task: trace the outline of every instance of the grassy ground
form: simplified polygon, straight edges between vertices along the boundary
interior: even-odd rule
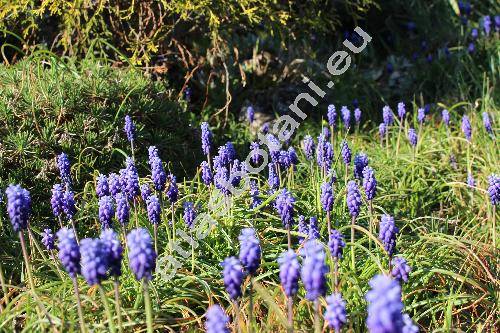
[[[371,276],[388,270],[388,257],[376,241],[377,233],[370,234],[368,224],[371,217],[377,222],[383,213],[394,215],[400,231],[397,238],[397,254],[406,258],[412,268],[409,282],[403,286],[403,300],[406,310],[423,331],[438,331],[493,332],[498,325],[498,267],[495,261],[493,243],[492,209],[486,194],[487,176],[497,171],[498,150],[496,142],[483,129],[479,110],[472,104],[464,102],[454,105],[444,105],[451,113],[451,128],[449,133],[440,121],[440,107],[432,110],[421,130],[416,152],[411,149],[405,134],[409,126],[418,128],[415,109],[411,111],[401,138],[398,155],[396,149],[398,130],[397,125],[389,130],[389,146],[381,145],[374,124],[366,123],[360,130],[345,136],[354,152],[366,151],[380,188],[374,202],[374,214],[370,217],[365,201],[357,223],[355,244],[349,242],[350,220],[345,202],[345,170],[338,153],[343,131],[335,132],[336,170],[338,177],[335,187],[335,200],[332,222],[346,237],[345,257],[340,264],[340,289],[346,302],[350,328],[357,332],[365,331],[366,303],[364,299]],[[285,331],[286,303],[279,285],[276,257],[286,249],[286,233],[275,210],[266,204],[255,210],[250,210],[248,193],[236,198],[228,211],[209,209],[208,201],[214,193],[202,183],[198,174],[180,182],[180,199],[174,210],[176,228],[188,231],[182,220],[181,202],[192,201],[200,205],[199,211],[211,214],[218,224],[190,255],[191,249],[187,241],[180,244],[189,253],[185,259],[177,251],[173,254],[182,265],[172,280],[164,280],[161,274],[169,269],[160,264],[151,284],[155,328],[159,331],[197,331],[202,329],[204,312],[211,303],[221,303],[230,314],[233,310],[222,284],[219,264],[226,256],[237,255],[239,247],[237,237],[242,227],[252,226],[258,231],[263,253],[261,267],[253,280],[254,326],[257,331]],[[30,247],[37,294],[60,331],[77,330],[77,313],[71,281],[50,252],[42,249],[39,234],[42,228],[56,223],[35,218],[31,222],[32,238]],[[311,165],[300,152],[300,162],[294,175],[283,184],[295,196],[297,214],[319,217],[322,241],[326,241],[326,222],[318,201],[318,191],[321,181],[317,167]],[[9,302],[4,298],[2,305],[5,309],[0,315],[0,327],[7,332],[16,327],[28,330],[47,327],[47,323],[37,315],[35,302],[23,284],[9,285]],[[74,164],[71,172],[85,184],[77,195],[78,211],[76,220],[80,237],[98,235],[100,226],[97,216],[97,201],[92,176],[79,177],[81,168],[90,168],[70,153]],[[140,285],[133,277],[125,262],[120,288],[124,326],[128,332],[146,328]],[[106,331],[108,323],[96,287],[89,287],[79,279],[86,324],[95,331]],[[311,331],[313,305],[305,299],[302,286],[295,301],[295,328],[300,331]],[[172,253],[168,245],[171,215],[170,206],[165,203],[160,227],[159,246],[160,263],[165,256]],[[249,323],[249,279],[244,284],[245,294],[240,303],[240,325],[246,333]],[[18,239],[12,235],[7,240],[12,251],[1,259],[4,267],[20,260]],[[460,130],[461,114],[468,114],[473,123],[473,140],[468,144]],[[319,124],[306,123],[291,143],[299,150],[299,141],[308,133],[316,137],[319,133]],[[142,202],[130,221],[152,230]],[[260,175],[261,194],[267,204],[273,198],[266,195],[265,175]],[[496,117],[499,111],[490,101],[480,107]],[[466,181],[468,170],[475,177],[477,187],[469,188]],[[19,266],[6,276],[7,282],[22,271]],[[112,301],[112,282],[105,282],[104,287]],[[149,182],[148,173],[141,168],[141,182]],[[140,127],[152,126],[142,118],[136,119]],[[456,168],[449,163],[451,153],[457,158]],[[171,161],[167,145],[159,148]],[[351,250],[355,248],[355,266],[351,265]],[[114,128],[121,127],[121,117],[117,117]],[[240,131],[246,131],[244,124],[235,127]],[[3,230],[9,229],[8,222],[3,220]],[[149,142],[141,137],[139,146]],[[142,155],[138,164],[146,165]],[[294,235],[294,250],[299,247]],[[99,154],[99,164],[106,154]]]

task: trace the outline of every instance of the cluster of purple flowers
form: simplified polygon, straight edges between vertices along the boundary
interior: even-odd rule
[[[380,225],[379,238],[383,244],[385,249],[391,258],[393,254],[396,246],[396,235],[399,231],[395,224],[394,219],[392,216],[385,214],[381,218]]]
[[[253,228],[243,228],[238,238],[240,242],[240,248],[239,259],[246,272],[251,275],[254,275],[258,268],[260,264],[261,254],[260,242]]]
[[[294,219],[294,208],[295,200],[292,195],[287,189],[283,189],[281,193],[278,196],[276,200],[275,207],[277,211],[281,218],[282,223],[285,228],[289,228],[293,225]]]
[[[9,185],[5,191],[7,198],[7,209],[10,220],[14,231],[17,232],[27,229],[28,225],[29,216],[31,212],[31,202],[30,193],[25,189],[18,185]]]

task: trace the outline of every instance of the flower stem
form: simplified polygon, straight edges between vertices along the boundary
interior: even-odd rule
[[[314,328],[315,326],[314,332],[317,333],[321,333],[321,329],[320,314],[321,307],[320,304],[319,299],[316,299],[314,302],[315,311],[314,316]]]
[[[98,284],[98,286],[101,296],[102,301],[105,308],[106,315],[108,319],[109,323],[109,329],[111,333],[115,333],[116,331],[113,319],[107,298],[104,290],[101,284]]]
[[[72,278],[73,285],[76,299],[77,303],[77,307],[79,319],[80,329],[82,333],[86,332],[86,327],[84,321],[83,313],[80,296],[79,293],[78,285],[76,277],[74,278]]]
[[[121,306],[119,288],[119,282],[118,277],[115,277],[114,286],[115,305],[115,309],[118,319],[118,329],[120,333],[124,332],[123,331],[122,323],[121,310]]]
[[[237,300],[233,300],[234,307],[233,305],[234,313],[234,318],[235,330],[237,333],[241,333],[241,328],[239,324],[239,307],[238,302]]]
[[[152,309],[150,296],[148,288],[148,283],[144,278],[142,282],[144,296],[145,310],[146,314],[147,330],[148,333],[153,333],[153,322]]]
[[[352,217],[351,228],[351,262],[353,270],[355,266],[355,259],[354,240],[354,226],[356,221],[356,217],[354,216]]]
[[[253,322],[253,296],[252,298],[253,288],[252,278],[250,275],[249,302],[249,319],[248,332],[251,333],[253,332],[253,326],[252,328]]]
[[[292,296],[288,296],[287,298],[288,312],[288,333],[293,333],[294,329],[293,320],[293,298]]]

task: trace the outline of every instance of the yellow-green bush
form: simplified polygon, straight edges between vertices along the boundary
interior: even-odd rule
[[[56,48],[69,55],[82,55],[86,52],[109,43],[137,64],[148,64],[153,54],[168,54],[169,50],[177,51],[185,45],[192,45],[193,41],[208,47],[218,46],[236,32],[261,31],[291,38],[314,32],[334,31],[340,15],[355,19],[372,4],[373,0],[344,1],[340,2],[315,0],[290,2],[275,0],[0,0],[0,28],[13,32],[23,37],[27,43],[22,46],[44,43],[49,48]]]

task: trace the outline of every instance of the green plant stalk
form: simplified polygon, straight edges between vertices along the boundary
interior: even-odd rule
[[[131,140],[131,149],[132,159],[134,162],[135,164],[135,155],[134,144],[134,140]]]
[[[137,207],[136,202],[136,198],[134,198],[133,201],[134,210],[135,220],[136,228],[140,227],[139,226],[138,219]]]
[[[111,333],[115,333],[116,331],[111,311],[108,300],[107,299],[106,294],[101,284],[98,284],[98,286],[101,297],[105,310],[107,318],[109,322],[109,329]]]
[[[77,233],[75,224],[73,219],[70,219],[70,222],[74,231],[75,237],[75,239],[78,245],[79,245],[79,239]]]
[[[157,240],[158,230],[158,225],[157,223],[153,223],[154,235],[154,242],[155,252],[158,253],[158,244]]]
[[[237,333],[241,333],[241,328],[239,324],[239,307],[238,302],[237,300],[233,300],[234,319],[235,329],[235,330]]]
[[[194,273],[195,265],[195,257],[194,244],[194,240],[192,230],[190,230],[190,234],[191,242],[190,240],[191,246],[191,272]]]
[[[147,331],[149,333],[153,333],[153,321],[152,308],[150,296],[148,288],[148,283],[146,279],[143,279],[142,282],[143,291],[144,295],[144,302],[146,315]]]
[[[492,220],[492,226],[493,248],[494,255],[497,249],[496,248],[496,205],[493,205],[492,210],[492,215],[493,213]]]
[[[250,283],[249,292],[249,319],[248,332],[251,333],[253,332],[253,294],[253,287],[252,276],[250,276],[250,278],[249,285]]]
[[[119,288],[119,281],[118,277],[115,277],[114,284],[115,307],[115,309],[118,319],[118,329],[120,333],[124,332],[123,331],[123,328],[121,312],[121,306]]]
[[[329,239],[331,235],[331,224],[330,211],[328,211],[326,212],[327,222],[328,235],[327,239],[329,240]]]
[[[290,225],[288,225],[287,228],[287,232],[288,246],[288,250],[292,249],[291,248],[291,238]]]
[[[31,267],[27,251],[26,246],[24,235],[22,230],[18,232],[18,233],[20,240],[24,260],[28,277],[28,281],[30,288],[30,289],[33,294],[34,298],[38,300],[38,298],[36,292],[32,274]],[[37,308],[37,313],[40,318],[40,312],[38,306]]]
[[[6,286],[5,279],[4,277],[2,264],[0,261],[0,281],[2,290],[4,295],[6,305],[8,302],[9,304],[8,290]]]
[[[314,332],[317,333],[321,333],[321,322],[320,318],[321,306],[318,298],[314,302],[314,328],[315,326]]]
[[[80,329],[82,333],[86,332],[86,328],[84,320],[83,311],[80,298],[78,285],[77,281],[77,277],[73,278],[72,279],[74,290],[75,295],[77,303],[77,308],[79,319]]]
[[[400,121],[401,119],[399,126],[397,141],[396,148],[396,155],[400,154],[399,153],[400,139],[402,128],[403,119],[401,117]]]
[[[355,267],[355,255],[354,236],[354,226],[356,221],[356,217],[354,216],[352,217],[351,226],[351,261],[353,271]]]
[[[287,328],[288,333],[293,333],[294,329],[293,320],[293,297],[291,296],[289,297],[287,297],[288,317],[288,330]]]
[[[175,243],[176,234],[175,236],[175,218],[174,203],[171,204],[172,220],[172,239]]]
[[[334,258],[334,286],[335,292],[338,292],[338,258]]]

